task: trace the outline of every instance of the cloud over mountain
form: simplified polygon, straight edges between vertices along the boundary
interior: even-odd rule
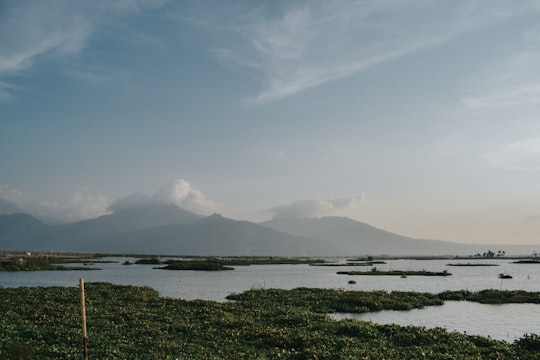
[[[274,218],[278,218],[289,217],[296,218],[317,217],[327,215],[332,215],[338,212],[344,212],[356,209],[365,201],[365,195],[361,195],[359,196],[351,196],[346,198],[336,199],[329,199],[325,200],[321,199],[313,200],[302,200],[293,202],[288,204],[275,207],[270,210]]]
[[[24,212],[31,214],[45,221],[60,222],[72,222],[97,217],[112,212],[139,207],[150,204],[174,204],[186,210],[199,214],[208,215],[221,210],[220,206],[206,197],[201,190],[194,187],[186,180],[179,179],[161,187],[151,195],[139,193],[132,193],[111,203],[108,197],[93,193],[88,189],[83,189],[72,193],[64,199],[31,199],[23,192],[5,185],[0,185],[0,199],[4,199],[14,204]]]
[[[186,180],[182,179],[179,179],[169,184],[161,187],[152,197],[159,201],[172,203],[187,210],[202,214],[209,214],[217,210],[218,206],[217,204],[207,198],[199,189],[195,188]]]
[[[110,211],[116,211],[145,205],[162,203],[167,204],[173,204],[190,211],[200,214],[210,214],[218,210],[219,206],[215,203],[207,198],[200,189],[194,188],[186,179],[178,179],[170,183],[159,188],[156,192],[151,195],[136,193],[131,194],[116,201],[108,207]]]
[[[45,221],[58,222],[70,222],[99,216],[106,213],[109,202],[108,198],[103,195],[93,193],[87,188],[73,192],[66,197],[61,199],[31,199],[28,195],[17,189],[4,185],[0,185],[0,199],[8,200],[19,208],[21,212],[31,214]]]

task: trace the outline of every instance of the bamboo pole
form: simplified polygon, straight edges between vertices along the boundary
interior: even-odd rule
[[[81,301],[82,323],[83,342],[84,352],[84,360],[88,360],[88,342],[86,324],[86,314],[85,297],[84,284],[84,280],[82,277],[80,280],[81,297]]]

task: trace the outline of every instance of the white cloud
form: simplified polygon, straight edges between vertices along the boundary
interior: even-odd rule
[[[238,49],[221,48],[216,52],[220,58],[252,70],[264,83],[264,87],[260,93],[249,99],[249,102],[258,103],[272,101],[292,95],[336,79],[350,76],[373,66],[405,56],[418,50],[442,44],[462,34],[502,18],[511,16],[528,10],[535,3],[523,2],[518,5],[502,1],[493,1],[488,3],[465,1],[435,2],[420,0],[393,0],[356,2],[340,0],[322,1],[289,2],[279,15],[274,17],[252,16],[252,23],[238,25],[235,30],[247,41],[248,46],[242,51]]]
[[[11,202],[17,205],[21,205],[25,201],[23,193],[18,190],[6,185],[1,185],[0,183],[0,198]]]
[[[495,168],[507,170],[529,171],[536,170],[540,170],[540,137],[534,137],[510,142],[502,146],[501,148],[484,155],[484,157],[488,162],[489,165]]]
[[[218,210],[218,205],[209,199],[199,190],[195,188],[186,180],[182,179],[178,179],[170,184],[162,187],[154,194],[152,196],[153,199],[163,202],[169,202],[190,211],[201,214],[210,214]]]
[[[29,199],[27,195],[17,189],[4,185],[0,185],[0,198],[10,201],[25,211],[42,219],[60,222],[72,222],[97,217],[112,212],[150,204],[157,204],[162,203],[173,204],[190,211],[200,214],[207,215],[221,210],[221,206],[207,198],[199,189],[195,188],[187,181],[183,179],[179,179],[161,187],[157,191],[150,195],[134,193],[115,201],[111,204],[106,196],[93,194],[87,189],[72,193],[65,199],[53,199],[39,200]]]
[[[109,202],[106,196],[100,195],[92,194],[86,189],[73,193],[66,199],[60,200],[39,200],[29,199],[27,195],[20,191],[5,185],[0,185],[0,198],[10,201],[26,212],[45,220],[50,220],[58,222],[71,222],[95,217],[106,214]]]
[[[325,200],[321,199],[315,200],[305,200],[297,201],[270,209],[270,211],[274,218],[291,217],[297,217],[301,218],[310,217],[318,217],[328,215],[346,214],[348,212],[353,211],[361,206],[365,199],[365,195],[359,196],[352,196],[340,199],[329,199]]]
[[[54,219],[68,222],[97,217],[106,214],[109,203],[108,199],[102,195],[94,195],[90,194],[86,191],[74,193],[65,201],[42,201],[34,205],[35,210],[31,212],[44,218]]]
[[[200,214],[207,215],[221,210],[221,206],[210,200],[198,189],[194,187],[186,180],[179,179],[161,187],[157,191],[150,195],[134,193],[118,200],[111,204],[107,197],[90,193],[88,189],[75,192],[65,199],[55,199],[37,200],[29,199],[27,195],[17,189],[4,185],[0,185],[0,198],[10,201],[25,211],[43,219],[64,222],[70,222],[97,217],[112,212],[144,205],[161,203],[174,204],[187,210]]]
[[[184,209],[200,214],[208,215],[219,210],[220,206],[207,198],[199,189],[195,188],[186,180],[179,179],[162,187],[157,191],[151,195],[136,193],[129,195],[114,202],[108,209],[114,212],[119,210],[142,206],[149,204],[156,204],[163,203],[176,205]]]

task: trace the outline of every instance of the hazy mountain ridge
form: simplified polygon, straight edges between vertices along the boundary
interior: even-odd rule
[[[31,215],[15,213],[16,214],[0,215],[0,248],[5,249],[20,249],[24,250],[38,248],[48,247],[53,245],[55,239],[49,226],[45,224]]]
[[[0,249],[34,250],[177,254],[217,256],[221,255],[302,256],[409,255],[468,255],[493,249],[508,249],[510,246],[471,245],[440,241],[415,239],[392,233],[352,219],[341,217],[301,218],[280,218],[261,223],[229,219],[217,214],[206,217],[190,212],[172,204],[157,204],[153,203],[118,210],[108,215],[64,225],[48,225],[30,215],[22,214],[0,215]],[[532,253],[534,246],[512,246],[523,254]]]
[[[180,208],[172,204],[147,204],[124,209],[92,219],[85,220],[70,224],[55,226],[57,234],[61,236],[68,236],[80,238],[87,238],[109,236],[113,234],[140,230],[170,225],[186,224],[194,222],[205,217]]]
[[[389,255],[416,255],[439,254],[452,254],[457,251],[460,255],[463,251],[461,244],[434,240],[426,240],[416,239],[389,232],[349,218],[332,216],[316,218],[275,218],[261,224],[266,226],[298,236],[303,236],[332,242],[340,253],[384,254]],[[465,244],[465,248],[470,247]]]
[[[144,253],[156,253],[183,254],[217,256],[221,255],[242,256],[246,255],[253,256],[261,255],[298,256],[320,255],[320,252],[312,251],[312,245],[316,245],[317,250],[326,245],[321,241],[294,236],[250,222],[230,219],[215,214],[190,224],[172,225],[115,234],[111,236],[95,240],[90,250],[95,251],[100,248],[107,246],[114,252],[122,252],[129,248]]]

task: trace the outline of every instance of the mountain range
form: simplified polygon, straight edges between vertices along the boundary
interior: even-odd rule
[[[234,220],[219,215],[203,216],[183,209],[173,204],[153,203],[118,209],[112,213],[95,218],[68,224],[48,224],[29,214],[20,213],[20,209],[3,199],[0,203],[0,249],[12,250],[74,251],[108,253],[133,253],[212,256],[328,256],[407,255],[411,256],[442,255],[468,255],[489,250],[487,245],[473,245],[431,240],[414,239],[389,232],[358,221],[343,217],[297,218],[277,218],[262,223]],[[524,254],[532,253],[532,248],[523,247],[516,250]]]

